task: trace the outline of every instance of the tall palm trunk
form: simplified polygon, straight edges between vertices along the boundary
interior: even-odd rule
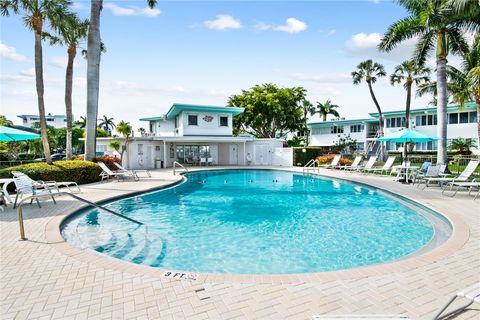
[[[97,125],[98,109],[100,66],[101,45],[100,30],[100,16],[103,0],[91,0],[91,10],[90,23],[88,35],[87,56],[87,102],[86,137],[85,160],[93,160],[96,154],[96,129]]]
[[[41,135],[41,139],[45,156],[46,161],[48,164],[52,164],[51,154],[49,146],[45,114],[44,95],[43,67],[42,38],[42,28],[43,20],[41,15],[34,15],[33,19],[32,19],[35,38],[35,67],[36,83],[36,87],[38,102],[39,116]]]
[[[378,112],[379,116],[379,128],[378,133],[379,131],[380,136],[383,136],[383,117],[381,109],[372,88],[371,80],[368,80],[367,78],[367,82],[372,99],[373,100]],[[384,146],[382,142],[380,144],[380,156],[382,159],[383,161],[384,151]]]
[[[480,148],[480,96],[476,96],[475,98],[477,110],[477,134],[478,142],[477,147]]]
[[[437,164],[446,164],[447,160],[447,104],[446,65],[447,61],[444,57],[437,60],[437,117],[438,121],[437,130],[437,134],[440,139],[438,142],[437,155]]]
[[[411,98],[412,80],[411,78],[407,78],[407,83],[406,81],[407,89],[406,107],[405,112],[405,128],[409,129],[410,121],[410,114]],[[403,156],[407,161],[408,151],[408,144],[404,142],[403,148],[404,146]]]
[[[327,120],[327,115],[325,112],[323,115],[323,122],[326,122]]]
[[[66,139],[66,159],[71,159],[73,155],[72,146],[72,127],[73,123],[72,106],[72,98],[73,76],[73,65],[76,54],[76,49],[75,45],[70,45],[68,49],[68,61],[66,71],[65,95],[66,117],[67,122]]]

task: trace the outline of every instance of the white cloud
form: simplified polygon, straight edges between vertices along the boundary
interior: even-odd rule
[[[53,56],[48,58],[47,63],[52,66],[60,68],[66,68],[68,60],[67,57],[59,56]]]
[[[327,32],[327,36],[331,36],[335,34],[336,32],[336,30],[334,29],[332,29]]]
[[[309,81],[323,83],[338,83],[351,82],[351,75],[348,73],[343,73],[321,74],[299,73],[296,73],[289,75],[293,78],[297,80],[304,81]]]
[[[208,20],[204,22],[204,26],[210,29],[219,30],[234,29],[238,29],[242,28],[242,26],[241,22],[233,17],[233,16],[225,14],[218,14],[220,15],[216,15],[216,19],[214,20]]]
[[[285,25],[281,25],[279,26],[273,27],[273,30],[278,31],[286,32],[291,34],[296,33],[303,31],[307,29],[307,27],[306,23],[295,18],[288,18]]]
[[[378,45],[381,41],[382,35],[378,33],[372,33],[368,34],[364,33],[357,33],[345,42],[345,52],[351,56],[358,56],[362,58],[383,59],[395,61],[403,61],[411,58],[417,42],[417,38],[408,39],[388,53],[378,50]]]
[[[80,9],[85,9],[85,6],[81,3],[77,1],[78,2],[74,2],[69,6],[73,9],[82,10]]]
[[[35,77],[35,70],[34,68],[31,68],[27,69],[20,71],[20,73],[22,76]]]
[[[152,8],[146,7],[142,8],[135,6],[122,7],[116,4],[110,2],[104,4],[103,7],[110,10],[114,16],[140,16],[155,17],[161,14],[161,10],[160,10],[156,8],[150,9]]]
[[[16,48],[14,47],[10,47],[0,41],[0,57],[17,62],[22,62],[27,60],[27,57],[16,52]]]
[[[371,3],[378,4],[382,1],[380,0],[370,0]]]
[[[255,28],[261,31],[266,31],[272,28],[272,26],[267,24],[263,22],[258,22],[255,26]]]

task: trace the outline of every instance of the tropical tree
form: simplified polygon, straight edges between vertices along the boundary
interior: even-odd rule
[[[242,90],[242,94],[229,96],[228,106],[245,108],[244,112],[236,116],[233,121],[234,131],[236,134],[241,133],[245,133],[264,138],[274,138],[282,136],[288,132],[294,132],[304,130],[305,125],[304,106],[310,103],[306,98],[306,91],[303,87],[284,88],[278,87],[273,84],[255,85],[251,90]]]
[[[80,116],[80,119],[76,121],[75,121],[74,125],[78,126],[79,128],[84,129],[86,126],[86,118],[84,116]]]
[[[467,155],[471,154],[471,148],[476,148],[477,145],[473,139],[465,138],[455,138],[457,139],[453,139],[450,143],[449,148],[452,151],[458,152],[460,154]]]
[[[51,45],[59,45],[66,46],[68,59],[66,70],[65,85],[65,92],[66,122],[66,158],[71,159],[73,155],[72,132],[73,121],[72,102],[73,74],[73,65],[77,52],[77,48],[87,35],[89,23],[89,20],[81,20],[75,13],[70,13],[64,17],[57,27],[56,34],[44,33],[44,37],[50,40]]]
[[[3,16],[8,16],[12,13],[17,14],[22,14],[25,25],[34,32],[35,44],[35,66],[36,88],[38,101],[39,119],[40,123],[41,139],[47,164],[52,164],[50,149],[47,133],[47,127],[45,114],[44,93],[43,68],[42,35],[44,28],[44,23],[48,22],[53,29],[56,29],[58,25],[68,13],[68,8],[71,3],[69,0],[2,0],[0,3],[0,10]]]
[[[123,164],[123,155],[125,151],[127,151],[130,140],[132,133],[132,127],[129,122],[126,122],[122,120],[118,123],[116,127],[116,131],[123,136],[124,140],[125,140],[123,145],[122,146],[120,154],[122,162]]]
[[[117,153],[121,153],[120,152],[121,145],[119,141],[115,140],[114,140],[109,143],[109,147],[110,147],[116,151]]]
[[[336,117],[339,117],[340,115],[336,109],[340,107],[339,106],[334,104],[332,104],[330,99],[327,100],[327,101],[323,103],[317,102],[316,108],[314,112],[314,113],[318,113],[322,118],[324,122],[327,121],[327,115],[331,114],[332,115]]]
[[[91,0],[90,25],[88,33],[87,56],[87,132],[86,141],[85,160],[92,161],[96,154],[96,136],[95,136],[97,124],[99,87],[100,65],[100,59],[102,47],[100,32],[100,15],[102,8],[103,0]],[[152,8],[156,5],[157,0],[147,0],[148,7]]]
[[[351,73],[353,80],[353,84],[357,85],[361,83],[363,79],[367,83],[371,97],[377,109],[379,117],[379,127],[378,131],[381,137],[383,134],[383,118],[381,108],[379,104],[373,91],[373,84],[376,82],[378,78],[386,76],[384,66],[370,59],[360,63],[357,67],[357,69]]]
[[[13,126],[13,122],[10,120],[5,117],[7,116],[1,115],[0,116],[0,126],[11,127]]]
[[[146,132],[146,129],[142,127],[138,129],[138,133],[139,132],[141,136],[144,136]]]
[[[407,93],[406,99],[405,112],[405,127],[409,129],[410,123],[410,113],[411,101],[412,85],[419,85],[424,83],[428,83],[431,70],[428,68],[419,65],[412,60],[407,60],[396,66],[394,72],[390,76],[390,81],[391,85],[402,84]]]
[[[114,122],[114,118],[110,118],[105,115],[103,117],[99,119],[98,127],[99,127],[106,131],[107,132],[111,132],[116,126]]]
[[[453,7],[450,0],[399,0],[399,3],[405,7],[409,14],[406,18],[402,19],[390,26],[379,45],[379,49],[388,52],[407,39],[418,38],[413,58],[420,66],[424,64],[431,51],[436,50],[437,101],[438,135],[440,139],[437,152],[437,163],[445,164],[447,160],[447,74],[446,70],[448,53],[464,55],[468,49],[462,28],[469,25],[463,19],[469,17]]]

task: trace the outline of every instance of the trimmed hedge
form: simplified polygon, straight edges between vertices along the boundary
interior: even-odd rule
[[[293,162],[294,166],[304,166],[309,160],[314,159],[327,153],[324,148],[320,147],[294,147],[293,150]],[[305,152],[302,151],[305,150]]]
[[[92,162],[75,160],[62,160],[53,162],[53,165],[49,165],[44,162],[32,163],[0,169],[0,178],[12,178],[11,171],[19,171],[24,173],[34,180],[55,181],[73,181],[82,184],[90,183],[100,181],[100,174],[102,171],[98,165]]]

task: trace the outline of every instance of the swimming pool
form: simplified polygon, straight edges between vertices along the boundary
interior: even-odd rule
[[[347,181],[317,176],[304,176],[296,172],[273,170],[209,170],[188,173],[183,183],[172,187],[125,198],[104,204],[108,208],[145,223],[144,228],[105,212],[92,209],[81,211],[64,221],[61,232],[65,240],[75,246],[91,249],[114,258],[155,267],[196,272],[247,274],[285,274],[328,271],[346,269],[391,261],[429,249],[444,242],[451,235],[451,227],[446,219],[430,210],[407,200],[368,186]]]

